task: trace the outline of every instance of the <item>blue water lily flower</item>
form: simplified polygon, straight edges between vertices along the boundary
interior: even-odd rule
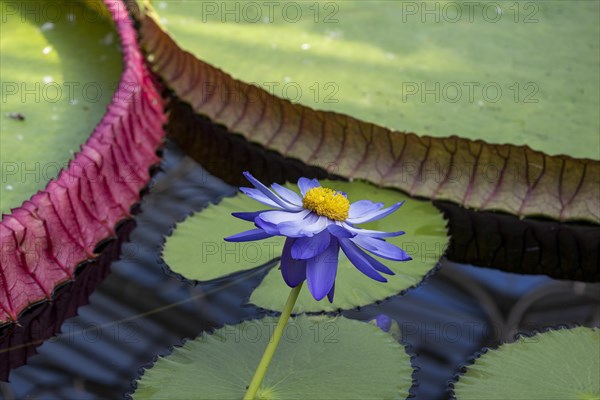
[[[256,228],[225,238],[229,242],[241,242],[265,239],[274,236],[287,236],[281,258],[281,271],[286,284],[293,288],[306,280],[310,292],[316,300],[322,300],[326,295],[331,303],[333,300],[340,248],[356,268],[369,277],[380,282],[388,282],[380,273],[394,275],[393,271],[367,253],[366,251],[383,258],[396,261],[407,261],[411,259],[403,250],[385,241],[386,237],[401,236],[404,232],[386,232],[356,228],[356,225],[381,219],[397,210],[403,201],[384,209],[384,203],[375,203],[369,200],[362,200],[350,203],[345,193],[322,187],[317,179],[299,178],[298,185],[301,196],[292,190],[277,184],[272,185],[272,191],[249,173],[245,172],[245,176],[255,188],[240,188],[241,191],[253,199],[275,209],[253,212],[243,212],[233,213],[234,217],[253,222]]]

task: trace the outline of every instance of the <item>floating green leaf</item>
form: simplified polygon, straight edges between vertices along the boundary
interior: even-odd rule
[[[520,337],[516,342],[504,344],[495,350],[490,350],[477,359],[455,385],[454,391],[458,400],[507,399],[553,400],[591,400],[600,398],[600,329],[580,327],[572,329],[562,329],[538,334],[532,337]]]
[[[402,346],[392,336],[369,324],[340,317],[334,319],[301,316],[289,322],[258,394],[259,399],[402,399],[407,397],[411,382],[412,369],[409,357]],[[133,399],[241,399],[265,348],[277,319],[268,317],[257,321],[247,321],[235,326],[227,326],[210,335],[204,335],[174,350],[171,355],[158,359],[154,366],[146,371],[139,381],[137,389],[133,395]]]
[[[233,4],[183,0],[176,2],[163,2],[156,10],[164,26],[184,50],[246,82],[253,82],[275,95],[318,109],[340,112],[387,127],[440,137],[453,134],[494,143],[522,144],[547,153],[598,159],[600,154],[598,107],[600,103],[599,46],[600,3],[577,0],[567,2],[554,0],[505,2],[479,1],[470,5],[460,2],[444,1],[428,5],[422,2],[368,1],[326,1],[265,3]],[[578,132],[576,141],[563,132]]]
[[[562,221],[582,220],[600,223],[600,204],[597,199],[600,176],[600,162],[595,159],[578,159],[563,155],[551,156],[523,145],[495,144],[453,136],[442,138],[392,130],[347,115],[317,110],[274,96],[262,87],[242,82],[185,51],[157,24],[150,14],[139,13],[141,40],[154,70],[173,91],[197,113],[224,128],[220,140],[225,140],[226,132],[239,134],[247,140],[286,157],[302,160],[308,165],[322,167],[333,166],[335,174],[351,179],[363,179],[385,187],[393,187],[415,196],[454,202],[468,208],[501,211],[519,216],[551,218]],[[598,158],[597,123],[593,122],[581,130],[580,121],[596,121],[595,108],[564,126],[559,123],[566,120],[563,103],[546,109],[551,100],[534,104],[536,118],[544,118],[544,132],[523,133],[524,140],[514,141],[531,143],[531,137],[541,135],[540,143],[550,140],[545,131],[556,130],[551,137],[564,137],[564,132],[579,132],[590,140],[594,158]],[[439,134],[460,134],[468,129],[492,131],[495,141],[506,141],[514,121],[495,131],[507,115],[502,109],[494,109],[489,120],[476,118],[470,113],[480,114],[479,109],[450,111],[436,103],[435,108],[441,110],[445,124],[461,119],[456,128]],[[430,46],[430,56],[414,63],[416,68],[441,71],[438,55],[446,62],[450,59],[458,73],[456,80],[463,80],[472,75],[461,72],[468,57],[447,56],[437,46]],[[458,45],[461,50],[473,48],[472,61],[465,69],[481,71],[482,44],[492,45],[473,32],[477,25],[468,23],[455,35],[457,44],[477,38],[472,46]],[[187,131],[177,130],[171,132],[175,140],[193,156],[200,160],[194,140]],[[377,71],[375,76],[357,90],[367,90],[374,78],[401,97],[397,87]],[[538,24],[536,42],[553,44],[543,26],[563,26]],[[504,66],[497,58],[505,59],[505,52],[485,52],[491,66]],[[598,29],[591,19],[583,25],[575,19],[573,28],[584,26],[586,39]],[[519,36],[498,42],[519,44],[532,39],[522,31]],[[583,47],[586,61],[599,52],[595,35],[591,43],[591,54]],[[585,65],[585,74],[591,81],[599,82],[592,66]],[[512,70],[500,70],[499,75],[508,81],[517,79]],[[552,99],[567,95],[564,90],[572,91],[574,86],[567,85],[551,95]],[[532,69],[537,79],[547,71],[548,60],[541,58],[544,69]],[[416,74],[417,83],[431,82],[434,76]],[[360,51],[361,60],[366,57],[368,69],[378,64],[368,60],[370,52]],[[512,104],[506,107],[519,114],[529,107]],[[404,107],[394,104],[386,113],[399,114]],[[190,122],[207,129],[205,118],[197,118]],[[388,2],[397,14],[401,16],[402,4]],[[266,63],[253,52],[249,63]],[[360,74],[351,73],[347,79],[353,83],[360,80]],[[348,63],[343,61],[344,68],[335,68],[336,76],[342,76]],[[494,79],[484,67],[483,83]],[[418,25],[413,33],[422,37],[425,27]],[[589,102],[597,106],[599,96],[592,93]],[[481,29],[495,30],[490,23],[483,23]],[[525,116],[517,116],[518,125],[525,125]],[[394,73],[404,82],[404,69]],[[416,120],[429,122],[431,118],[426,111],[424,117]],[[398,59],[406,59],[411,52],[399,53]],[[596,87],[584,78],[583,87]],[[598,6],[590,5],[588,18]],[[577,99],[580,94],[569,92],[570,98]],[[554,151],[560,151],[567,146],[560,145]],[[361,3],[372,10],[372,3]],[[312,65],[300,68],[321,69]],[[569,36],[580,38],[578,34],[570,32]],[[412,42],[409,40],[398,40],[393,43]],[[514,32],[505,26],[502,32]],[[242,33],[237,39],[250,37]],[[352,43],[353,50],[362,47]],[[255,24],[247,29],[260,29]],[[561,81],[551,78],[553,85]],[[557,123],[551,115],[559,115]],[[522,50],[530,57],[532,51]],[[280,32],[276,27],[269,32]]]
[[[216,205],[210,205],[204,210],[190,217],[178,224],[171,236],[166,239],[163,252],[163,257],[171,270],[189,279],[201,281],[208,281],[240,271],[254,268],[280,257],[283,247],[284,237],[274,237],[260,241],[252,242],[233,243],[225,242],[223,238],[254,228],[251,223],[233,217],[230,213],[244,211],[254,211],[263,210],[265,206],[241,194],[234,197],[224,199]]]
[[[44,124],[46,115],[38,109],[36,98],[26,97],[36,111],[24,120],[9,121],[19,125],[33,119],[33,126],[41,129],[30,132],[31,126],[17,126],[34,135],[24,145],[24,153],[9,153],[5,162],[5,148],[2,142],[2,180],[11,174],[3,168],[14,166],[13,154],[22,154],[24,158],[17,162],[17,181],[27,176],[37,185],[44,181],[44,188],[0,220],[0,283],[0,325],[18,323],[20,315],[28,306],[52,299],[58,285],[74,279],[77,266],[96,257],[98,243],[114,237],[116,224],[131,217],[130,209],[140,198],[140,192],[150,179],[150,167],[158,163],[157,150],[163,145],[165,115],[163,111],[163,100],[141,57],[140,49],[135,45],[136,33],[131,20],[120,2],[105,0],[105,4],[94,2],[92,10],[86,8],[86,3],[5,2],[1,4],[3,23],[23,11],[23,24],[28,25],[26,15],[36,19],[50,9],[67,20],[59,23],[44,22],[39,29],[50,32],[61,25],[67,32],[60,35],[55,48],[39,48],[40,53],[61,52],[64,70],[81,61],[85,70],[96,71],[86,63],[101,64],[102,60],[78,58],[88,56],[84,49],[96,46],[88,41],[99,39],[111,49],[108,54],[117,49],[113,43],[117,38],[122,47],[121,57],[124,68],[111,102],[101,120],[73,158],[61,171],[59,176],[45,184],[52,166],[58,171],[59,165],[45,163],[47,153],[54,155],[53,144],[60,148],[78,135],[79,124],[71,121],[64,125]],[[27,71],[28,58],[19,58],[18,51],[7,58],[16,57],[21,64],[10,62],[12,77],[25,83],[30,76],[20,75],[17,64]],[[86,109],[84,104],[81,110],[67,115],[74,121],[85,119],[79,114]],[[86,81],[77,81],[65,86],[85,88]],[[108,32],[107,36],[82,36],[87,32]],[[34,87],[32,95],[45,95],[45,90]],[[38,159],[33,152],[26,156],[30,148],[41,152]],[[68,24],[93,26],[89,29],[72,27]],[[63,93],[61,99],[68,100],[72,93]],[[9,96],[4,91],[6,82],[2,81],[3,96]],[[64,134],[63,130],[77,133],[73,136]],[[13,136],[2,131],[2,139]],[[25,54],[31,55],[28,47],[24,44]],[[117,29],[111,28],[111,15]],[[86,96],[92,96],[92,92],[86,91]],[[32,41],[39,44],[38,37]],[[5,126],[17,129],[15,125]]]
[[[363,182],[321,181],[322,185],[346,192],[351,202],[367,199],[389,205],[405,199],[405,204],[393,214],[381,220],[358,226],[363,228],[390,231],[404,230],[407,234],[393,238],[388,238],[389,242],[403,248],[414,260],[402,263],[383,260],[397,275],[388,277],[388,283],[376,282],[360,273],[341,252],[334,302],[330,304],[326,299],[317,303],[309,294],[307,289],[302,291],[296,305],[295,312],[315,312],[348,309],[369,304],[397,294],[417,284],[432,270],[445,250],[448,241],[444,219],[437,209],[429,202],[413,199],[395,191],[378,188]],[[222,238],[253,228],[251,223],[232,217],[230,212],[243,211],[255,211],[266,207],[244,195],[239,195],[233,198],[228,198],[189,218],[177,226],[171,237],[167,238],[163,255],[166,262],[172,270],[188,278],[202,281],[213,279],[239,271],[255,267],[280,257],[283,246],[283,237],[275,237],[256,242],[236,243],[223,242]],[[278,269],[274,267],[252,295],[250,302],[267,309],[278,310],[282,307],[289,289],[285,284]]]
[[[2,162],[2,178],[0,184],[0,213],[7,213],[41,189],[64,168],[104,115],[118,84],[122,69],[122,57],[119,47],[119,36],[109,16],[99,14],[104,6],[99,2],[89,5],[65,0],[46,5],[42,2],[14,1],[0,1],[2,12],[1,58],[2,112],[0,116],[0,158]]]

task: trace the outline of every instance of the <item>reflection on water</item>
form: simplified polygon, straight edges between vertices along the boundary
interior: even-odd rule
[[[228,277],[211,283],[194,285],[165,272],[159,258],[163,238],[177,221],[224,195],[233,193],[236,189],[211,176],[172,145],[168,145],[163,163],[163,171],[157,174],[150,193],[143,201],[130,242],[124,246],[122,259],[112,265],[112,272],[92,295],[87,306],[80,307],[78,315],[62,323],[61,334],[39,347],[39,354],[30,358],[28,365],[12,370],[9,383],[0,386],[3,398],[47,398],[76,399],[119,398],[131,389],[131,383],[139,374],[139,369],[150,364],[157,355],[168,354],[171,346],[180,344],[182,339],[194,337],[201,331],[261,315],[262,311],[243,303],[267,270],[262,268]],[[543,276],[522,276],[443,261],[442,268],[425,283],[402,298],[392,298],[379,304],[344,313],[349,317],[367,320],[383,312],[397,320],[412,351],[419,356],[413,361],[421,370],[414,375],[420,384],[412,389],[418,399],[437,399],[447,397],[446,384],[461,364],[482,347],[512,338],[516,331],[526,331],[562,323],[600,325],[600,303],[598,285],[553,280]]]

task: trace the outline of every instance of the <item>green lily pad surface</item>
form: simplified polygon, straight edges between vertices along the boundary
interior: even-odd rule
[[[382,189],[362,182],[320,181],[323,186],[346,192],[351,202],[367,199],[389,205],[405,199],[404,205],[397,211],[384,219],[358,226],[362,228],[389,231],[405,230],[404,235],[387,240],[403,249],[414,259],[405,263],[379,259],[397,274],[387,277],[388,283],[377,282],[365,276],[354,267],[341,251],[337,277],[334,303],[330,303],[325,299],[318,302],[311,297],[307,289],[302,291],[293,312],[311,312],[332,311],[366,305],[397,294],[419,283],[436,264],[444,252],[448,241],[445,222],[441,214],[430,202],[417,200],[395,191]],[[275,237],[256,242],[236,243],[224,242],[223,238],[255,227],[252,223],[232,217],[231,212],[263,210],[267,207],[242,194],[232,198],[228,198],[187,219],[176,227],[171,237],[167,238],[163,254],[165,261],[172,270],[190,279],[205,281],[259,266],[280,257],[283,246],[284,237]],[[250,302],[265,309],[278,310],[283,306],[290,288],[285,284],[278,268],[273,268],[251,296]],[[293,190],[296,185],[288,185]]]
[[[600,122],[597,111],[600,106],[600,75],[597,68],[600,55],[600,3],[596,1],[485,1],[471,2],[439,1],[433,2],[368,1],[252,2],[230,2],[194,1],[152,1],[162,23],[184,49],[242,80],[255,83],[273,94],[319,109],[333,110],[396,129],[437,136],[457,135],[497,143],[525,144],[551,154],[566,154],[577,157],[600,159]]]
[[[515,342],[502,345],[498,349],[489,351],[476,360],[454,386],[457,400],[505,399],[556,400],[585,400],[600,399],[600,329],[580,327],[573,329],[563,329],[541,333],[529,338],[521,338]]]
[[[97,2],[53,1],[0,1],[2,34],[1,39],[0,76],[2,91],[0,125],[0,158],[2,166],[0,186],[0,213],[7,213],[46,185],[66,165],[102,118],[118,84],[122,68],[122,62],[118,35],[102,4]]]
[[[223,238],[254,228],[252,223],[233,217],[230,213],[244,211],[256,211],[269,208],[239,193],[236,197],[225,198],[216,205],[210,205],[204,210],[188,218],[177,225],[171,236],[166,238],[163,253],[163,257],[171,270],[189,279],[200,281],[207,281],[222,277],[239,271],[251,269],[265,264],[281,256],[285,237],[273,237],[261,241],[234,243],[225,242]]]
[[[343,318],[311,318],[303,316],[289,322],[260,389],[257,398],[265,400],[278,399],[405,399],[412,382],[411,378],[412,370],[409,357],[402,346],[390,335],[370,324]],[[174,350],[172,354],[157,361],[153,367],[145,371],[139,382],[133,399],[241,399],[266,346],[276,323],[275,318],[266,318],[223,328],[210,335],[204,335]]]

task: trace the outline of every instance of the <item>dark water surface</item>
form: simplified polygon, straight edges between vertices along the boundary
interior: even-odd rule
[[[172,346],[181,344],[183,339],[196,337],[202,331],[264,314],[254,306],[244,306],[245,300],[264,275],[265,268],[237,274],[214,282],[196,285],[166,273],[159,255],[163,240],[175,223],[224,195],[233,194],[236,189],[211,176],[196,163],[182,154],[176,146],[170,144],[166,147],[162,171],[156,175],[149,194],[144,199],[129,242],[124,245],[121,259],[112,264],[110,274],[91,295],[89,304],[79,308],[77,316],[66,320],[61,327],[61,334],[45,342],[27,364],[10,372],[10,383],[0,385],[0,396],[5,399],[120,399],[132,390],[132,383],[139,375],[140,369],[151,364],[157,355],[168,354]],[[512,338],[516,332],[527,332],[561,324],[600,325],[600,292],[598,284],[554,280],[544,276],[517,275],[442,260],[442,267],[423,284],[402,297],[392,298],[380,304],[346,312],[347,317],[366,320],[384,312],[399,322],[405,340],[417,356],[413,362],[420,369],[414,376],[417,382],[412,391],[417,399],[443,399],[448,397],[447,382],[477,350]]]

